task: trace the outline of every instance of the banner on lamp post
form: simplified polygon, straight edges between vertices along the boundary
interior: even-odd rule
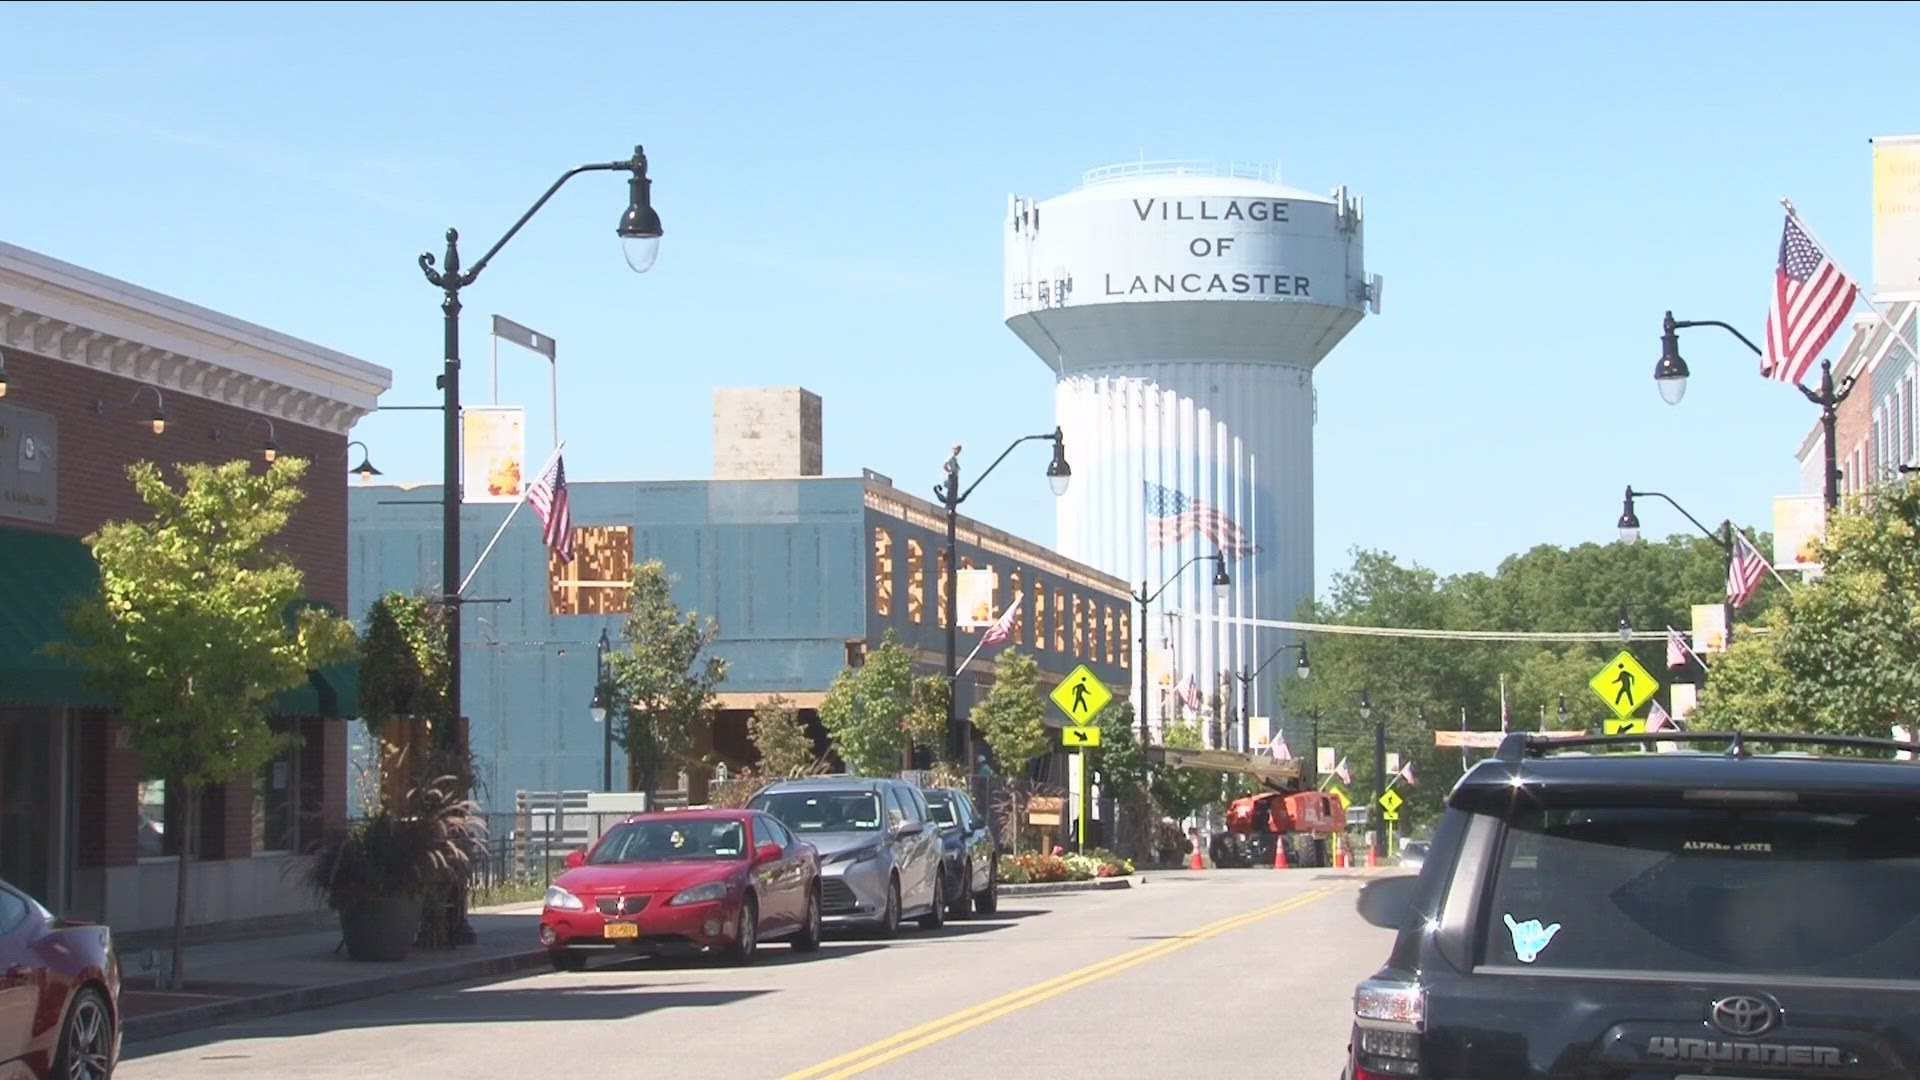
[[[1820,571],[1821,567],[1814,549],[1816,542],[1823,537],[1825,526],[1825,509],[1822,496],[1817,494],[1776,496],[1773,503],[1774,565],[1777,570]]]
[[[1692,604],[1692,648],[1696,655],[1725,651],[1727,642],[1726,608],[1720,604]]]
[[[518,503],[525,495],[525,408],[520,406],[467,406],[462,411],[463,452],[462,461],[462,497],[465,502],[489,502]]]
[[[992,569],[962,568],[956,572],[958,626],[964,629],[977,629],[991,626],[997,617],[994,607],[995,575]]]

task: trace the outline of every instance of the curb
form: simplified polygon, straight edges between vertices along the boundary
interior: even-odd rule
[[[504,976],[548,965],[546,950],[542,947],[523,952],[479,958],[405,972],[295,989],[125,1019],[121,1036],[126,1043],[141,1042],[198,1029],[323,1007],[430,986]]]
[[[1001,896],[1026,896],[1076,892],[1127,889],[1134,885],[1130,877],[1114,877],[1087,881],[1020,884],[1001,884],[998,890]]]

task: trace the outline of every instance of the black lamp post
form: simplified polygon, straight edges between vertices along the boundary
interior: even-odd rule
[[[1821,410],[1824,448],[1823,499],[1829,513],[1838,507],[1840,471],[1837,460],[1837,408],[1849,396],[1856,379],[1850,375],[1836,386],[1830,361],[1822,360],[1821,365],[1821,382],[1817,392],[1797,383],[1796,388]],[[1689,371],[1678,350],[1677,329],[1712,325],[1727,330],[1757,355],[1764,355],[1763,350],[1733,326],[1716,320],[1675,320],[1669,310],[1663,317],[1662,351],[1654,376],[1662,397],[1668,404],[1677,405],[1684,396]]]
[[[447,696],[448,722],[435,732],[437,745],[446,752],[458,749],[457,728],[463,716],[462,699],[460,476],[459,316],[462,306],[461,291],[473,282],[495,256],[570,178],[588,171],[623,171],[630,174],[630,203],[617,224],[627,262],[637,273],[652,268],[663,228],[651,205],[647,161],[642,148],[637,145],[630,160],[579,165],[563,173],[470,269],[462,269],[457,230],[447,230],[444,259],[438,266],[432,253],[422,253],[417,261],[428,283],[443,291],[444,369],[437,383],[443,392],[442,598],[446,608],[449,681]],[[458,945],[476,940],[466,919],[461,896],[452,940]]]
[[[1162,594],[1186,569],[1203,560],[1212,560],[1215,564],[1212,586],[1217,598],[1223,599],[1232,583],[1226,568],[1224,556],[1217,552],[1210,555],[1196,555],[1186,561],[1156,589],[1149,593],[1145,581],[1133,597],[1140,609],[1139,664],[1142,691],[1137,709],[1140,741],[1143,748],[1150,743],[1149,714],[1153,693],[1148,676],[1148,605]]]
[[[612,681],[608,663],[610,644],[608,632],[603,627],[597,644],[596,659],[596,682],[589,710],[594,722],[601,725],[603,730],[603,791],[612,792],[612,729],[614,706],[617,693]]]
[[[1252,753],[1250,738],[1250,688],[1261,672],[1274,660],[1288,651],[1297,650],[1300,654],[1295,670],[1298,677],[1304,679],[1309,676],[1310,668],[1308,649],[1305,643],[1282,645],[1252,670],[1234,674],[1241,686],[1241,697],[1240,708],[1241,718],[1242,752]]]
[[[958,711],[957,628],[957,526],[958,508],[978,486],[1016,448],[1026,441],[1051,440],[1054,452],[1045,472],[1055,497],[1065,494],[1071,479],[1071,469],[1065,455],[1063,431],[1057,426],[1053,432],[1025,436],[1015,440],[965,489],[960,487],[959,445],[955,445],[944,466],[945,482],[935,485],[934,492],[946,511],[945,630],[945,671],[949,684],[947,699],[947,723],[950,752],[965,774],[973,773],[971,723],[960,718]]]
[[[1617,522],[1621,541],[1628,543],[1637,542],[1640,536],[1640,524],[1635,511],[1634,500],[1639,497],[1657,497],[1665,501],[1684,516],[1700,530],[1702,534],[1722,547],[1724,555],[1724,570],[1730,575],[1735,549],[1731,520],[1723,521],[1723,535],[1710,530],[1682,506],[1665,493],[1650,491],[1636,491],[1629,485],[1625,490],[1622,512]],[[1730,644],[1733,631],[1733,613],[1731,599],[1724,600],[1726,644]],[[1631,631],[1626,612],[1623,606],[1620,622],[1623,641],[1630,639]]]
[[[1384,717],[1373,719],[1369,693],[1363,690],[1360,697],[1359,714],[1363,723],[1372,719],[1374,739],[1374,797],[1369,813],[1369,827],[1370,847],[1377,861],[1385,856],[1384,831],[1374,819],[1382,812],[1381,801],[1386,791],[1386,741]]]

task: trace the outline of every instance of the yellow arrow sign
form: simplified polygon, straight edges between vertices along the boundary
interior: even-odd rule
[[[1382,815],[1384,821],[1394,822],[1399,820],[1399,812],[1396,810],[1385,810]]]
[[[1623,650],[1606,664],[1589,682],[1590,687],[1613,711],[1617,717],[1624,718],[1632,715],[1654,696],[1659,684],[1628,651]]]
[[[1095,726],[1072,726],[1061,729],[1062,745],[1069,747],[1100,747],[1102,730]]]
[[[1386,811],[1389,821],[1395,818],[1399,809],[1405,801],[1396,790],[1388,789],[1378,800],[1381,807]]]
[[[1050,698],[1075,725],[1088,725],[1113,698],[1111,691],[1083,664],[1078,666],[1051,693]]]
[[[1646,733],[1646,720],[1636,717],[1609,719],[1604,722],[1603,727],[1604,734],[1609,735],[1642,734]]]

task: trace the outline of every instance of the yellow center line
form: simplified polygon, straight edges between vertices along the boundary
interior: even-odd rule
[[[783,1080],[837,1080],[857,1074],[990,1021],[1126,969],[1252,923],[1304,905],[1338,891],[1335,887],[1323,887],[1266,907],[1236,915],[1023,988],[920,1025],[816,1065],[787,1075]]]

